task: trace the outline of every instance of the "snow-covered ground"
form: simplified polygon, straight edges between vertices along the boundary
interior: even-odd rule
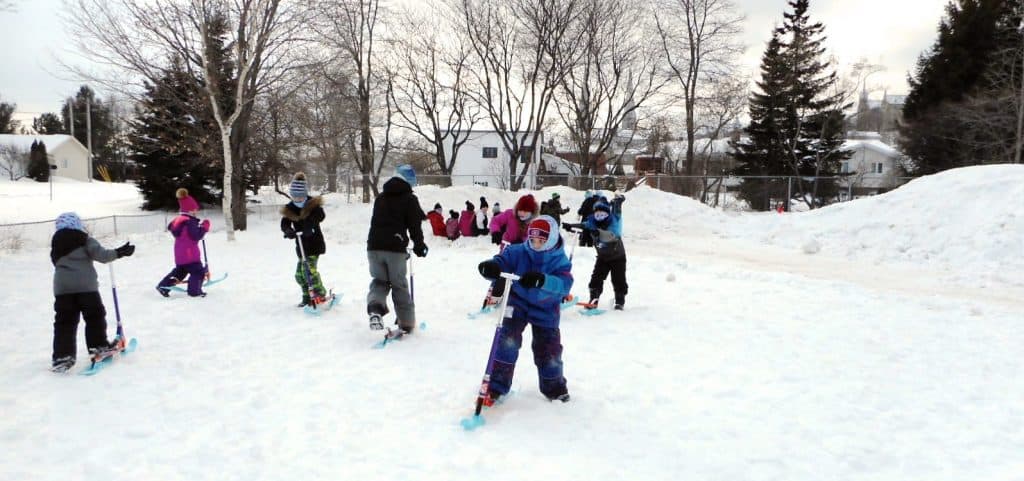
[[[411,339],[381,350],[370,349],[379,334],[367,330],[364,301],[368,282],[365,243],[370,207],[329,195],[325,228],[329,248],[319,267],[327,283],[345,296],[335,310],[314,318],[293,307],[301,295],[292,278],[296,256],[272,218],[254,218],[232,244],[218,228],[207,240],[213,273],[231,272],[205,299],[161,298],[152,288],[172,266],[172,237],[162,232],[127,235],[138,247],[135,256],[114,262],[125,329],[140,341],[139,350],[93,378],[48,373],[52,323],[51,267],[47,242],[31,240],[15,251],[0,251],[0,305],[5,329],[0,380],[0,480],[154,479],[165,480],[459,479],[648,480],[1024,480],[1024,382],[1019,353],[1024,341],[1024,216],[1017,214],[1024,183],[1024,166],[990,166],[952,171],[919,180],[888,194],[801,214],[728,214],[647,187],[628,192],[624,210],[630,291],[626,310],[589,318],[567,310],[562,317],[565,369],[573,401],[549,404],[539,392],[527,341],[519,359],[514,396],[486,414],[488,424],[471,433],[457,423],[470,413],[497,318],[466,319],[487,289],[475,266],[495,252],[488,239],[428,239],[429,257],[414,260],[418,318],[428,325]],[[129,187],[97,183],[55,186],[78,194],[75,202],[50,205],[45,184],[0,182],[0,223],[44,219],[73,207],[84,215],[137,212],[138,196]],[[446,211],[483,196],[511,208],[518,194],[477,187],[415,189],[425,210],[440,201]],[[574,260],[575,294],[585,295],[594,251],[577,249]],[[541,201],[557,190],[564,205],[577,208],[583,193],[556,186],[536,193]],[[108,270],[97,265],[111,326],[114,320]],[[125,241],[123,236],[101,239],[110,247]],[[79,334],[79,370],[87,357]]]

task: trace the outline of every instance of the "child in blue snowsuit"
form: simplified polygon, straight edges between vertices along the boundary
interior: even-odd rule
[[[575,229],[583,230],[582,236],[590,236],[597,253],[594,267],[589,285],[590,303],[595,308],[603,291],[603,285],[610,272],[614,293],[614,308],[622,311],[628,289],[626,278],[626,254],[622,240],[622,205],[625,196],[616,195],[610,204],[601,198],[594,205],[593,212],[579,224],[562,224],[565,229],[571,232]]]
[[[562,240],[558,232],[558,224],[549,216],[540,216],[529,223],[527,230],[527,242],[510,245],[492,259],[480,263],[479,270],[482,276],[493,281],[503,272],[515,273],[521,278],[512,284],[496,352],[494,356],[489,391],[492,401],[510,390],[515,366],[522,343],[522,335],[528,323],[532,325],[532,350],[538,371],[540,391],[550,400],[569,401],[567,383],[563,374],[562,349],[559,325],[561,300],[569,293],[573,283],[570,262],[565,254]]]

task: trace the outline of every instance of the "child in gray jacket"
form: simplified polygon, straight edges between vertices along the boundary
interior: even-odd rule
[[[55,268],[53,282],[55,316],[52,361],[52,371],[65,372],[75,364],[77,328],[80,316],[85,320],[86,343],[91,355],[101,355],[111,350],[119,349],[117,342],[111,343],[106,340],[106,312],[98,290],[98,276],[92,262],[110,263],[118,258],[133,255],[135,247],[128,242],[115,249],[106,249],[87,233],[77,213],[69,212],[60,215],[56,221],[56,231],[52,239],[50,257]]]

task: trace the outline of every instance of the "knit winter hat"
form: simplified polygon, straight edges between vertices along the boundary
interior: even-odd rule
[[[56,230],[69,229],[78,230],[84,232],[86,231],[84,226],[79,216],[73,212],[67,212],[59,215],[56,220]]]
[[[551,194],[551,199],[555,200],[560,198],[560,194],[559,194],[556,192]]]
[[[533,220],[528,224],[527,233],[527,237],[528,241],[534,239],[541,239],[545,241],[544,245],[539,249],[533,249],[532,244],[528,242],[529,248],[538,252],[542,252],[552,249],[558,243],[559,235],[556,221],[551,216],[543,215]]]
[[[593,197],[593,191],[589,190],[586,190],[585,193],[585,198],[590,198],[592,195]]]
[[[438,211],[439,211],[440,214],[442,210],[442,207],[440,203],[435,203],[433,210]]]
[[[289,188],[289,194],[293,199],[300,198],[309,198],[305,174],[300,172],[295,174]]]
[[[610,214],[611,210],[610,205],[603,201],[598,201],[593,207],[594,211],[603,211]]]
[[[479,205],[481,210],[486,210],[489,206],[487,201],[485,197],[481,196],[480,199],[480,203]]]
[[[471,212],[475,210],[475,208],[473,204],[469,201],[464,202],[466,206],[466,210]]]
[[[454,210],[450,210],[449,213],[451,218],[458,218],[459,216],[458,212],[457,212]]]
[[[178,200],[179,208],[180,212],[187,213],[200,210],[198,203],[189,194],[186,188],[179,188],[176,192],[176,196]]]
[[[528,211],[532,213],[537,213],[538,206],[532,194],[527,194],[523,196],[516,202],[515,209],[516,212],[521,211]]]
[[[501,211],[499,202],[495,202],[492,207],[492,212],[497,213]]]
[[[411,165],[407,164],[401,164],[396,167],[394,176],[400,178],[405,181],[411,186],[416,186],[417,184],[416,174],[414,169]]]

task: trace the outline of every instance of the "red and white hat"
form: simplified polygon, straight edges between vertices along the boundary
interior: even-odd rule
[[[527,229],[527,243],[530,249],[540,252],[549,250],[555,247],[559,238],[558,226],[556,221],[551,216],[543,215],[529,222]],[[545,241],[543,247],[535,250],[530,242],[533,239],[541,239]]]

